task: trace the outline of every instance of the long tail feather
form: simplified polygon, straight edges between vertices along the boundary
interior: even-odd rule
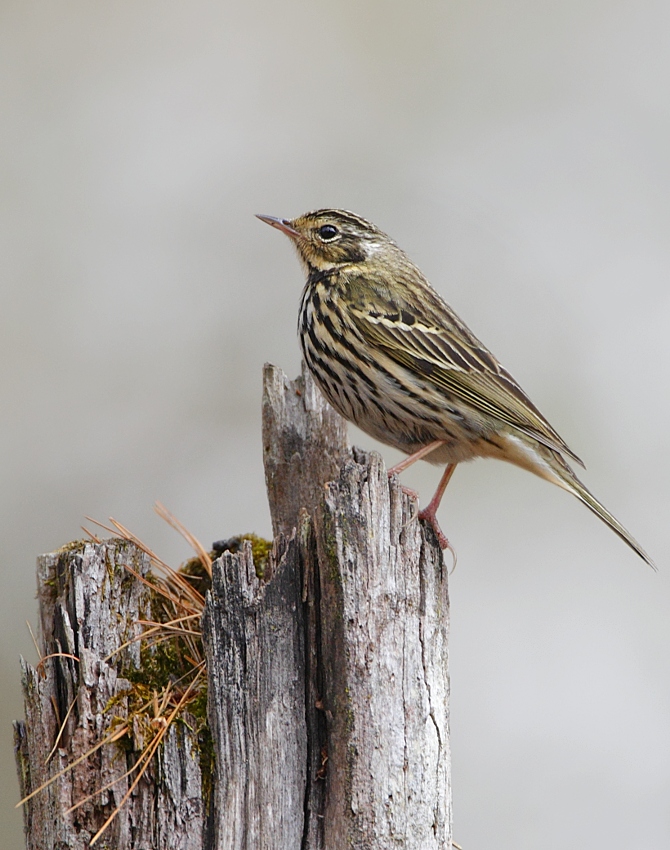
[[[561,482],[556,482],[565,489],[572,493],[606,524],[632,549],[650,566],[657,572],[657,567],[649,556],[641,546],[623,526],[592,494],[577,477],[562,457],[555,455],[554,460],[559,460],[551,465],[561,478]]]
[[[518,432],[507,432],[497,445],[498,453],[494,455],[524,468],[572,493],[606,524],[653,569],[657,570],[655,564],[640,545],[612,514],[596,499],[577,477],[562,455],[556,451]]]

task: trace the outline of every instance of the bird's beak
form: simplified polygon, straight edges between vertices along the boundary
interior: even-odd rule
[[[293,239],[299,238],[300,236],[299,232],[294,229],[290,224],[288,220],[266,215],[256,214],[257,218],[273,227],[278,229]]]

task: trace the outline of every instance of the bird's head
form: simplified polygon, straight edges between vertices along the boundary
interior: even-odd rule
[[[370,222],[348,211],[333,209],[323,209],[307,213],[292,220],[282,219],[264,215],[256,216],[261,220],[282,231],[293,241],[300,258],[308,271],[327,271],[342,265],[365,262],[394,244],[387,235]]]

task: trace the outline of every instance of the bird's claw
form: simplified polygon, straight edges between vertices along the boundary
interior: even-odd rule
[[[435,513],[427,508],[420,511],[418,515],[418,519],[427,521],[431,526],[437,538],[439,544],[442,549],[449,549],[450,545],[446,536],[442,531],[440,527]]]
[[[405,486],[401,486],[401,491],[402,489],[403,494],[407,495],[411,500],[419,500],[419,495],[417,491],[411,488]]]
[[[439,526],[435,512],[429,507],[419,512],[418,519],[428,521],[436,536],[441,549],[450,551],[453,558],[453,566],[450,572],[451,574],[455,570],[457,561],[457,555],[455,550],[451,545]]]
[[[410,499],[415,500],[419,500],[419,495],[417,491],[413,489],[403,485],[401,485],[401,490],[403,494],[407,495]],[[397,474],[393,469],[387,471],[387,473],[389,480]]]

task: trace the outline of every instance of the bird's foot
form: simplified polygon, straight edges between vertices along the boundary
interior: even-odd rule
[[[418,513],[418,519],[427,521],[431,526],[438,540],[439,545],[443,549],[451,549],[448,539],[441,529],[438,522],[435,509],[430,505]]]
[[[413,500],[419,500],[419,495],[417,491],[411,488],[401,485],[401,489],[403,493]],[[392,470],[388,470],[388,476],[389,480],[395,475],[397,474],[395,470],[391,469]]]
[[[446,536],[442,531],[436,518],[435,509],[431,510],[431,504],[426,508],[418,513],[418,519],[427,521],[431,526],[436,536],[441,549],[450,551],[453,558],[453,565],[450,574],[455,570],[457,562],[457,555],[456,551],[449,542]]]

